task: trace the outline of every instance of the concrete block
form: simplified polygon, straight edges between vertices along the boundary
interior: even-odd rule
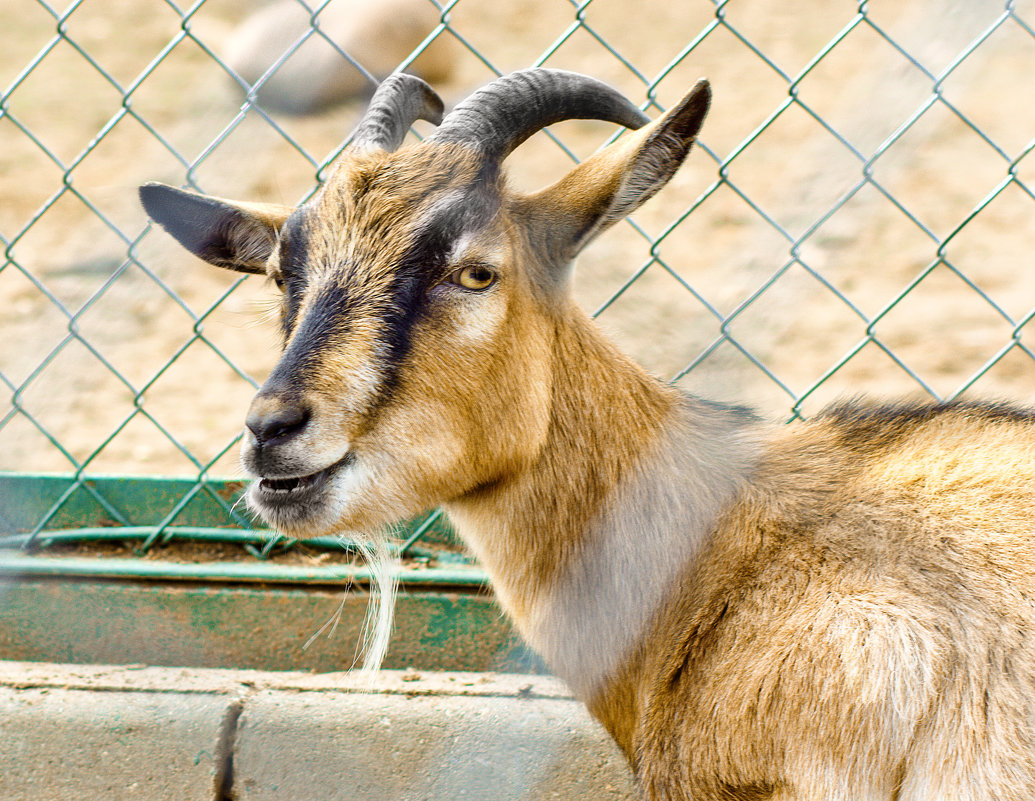
[[[416,801],[515,801],[522,799],[581,801],[631,801],[637,797],[628,767],[615,746],[561,682],[552,677],[502,674],[383,671],[371,680],[360,674],[291,672],[0,662],[0,801],[60,801],[92,797],[105,801]]]
[[[5,801],[63,801],[94,798],[113,801],[213,801],[222,779],[224,760],[220,758],[224,728],[232,719],[235,702],[228,696],[176,693],[112,692],[44,687],[0,687],[0,797]]]
[[[238,723],[234,752],[234,787],[239,801],[433,801],[547,799],[623,801],[637,798],[629,769],[617,748],[576,700],[535,696],[530,692],[505,694],[422,694],[418,681],[410,694],[261,691],[248,699]]]

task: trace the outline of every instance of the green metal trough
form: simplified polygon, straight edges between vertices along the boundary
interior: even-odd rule
[[[345,541],[334,538],[298,543],[254,528],[233,506],[244,485],[240,481],[12,474],[0,473],[0,659],[51,662],[327,671],[344,670],[355,663],[368,597],[369,574]],[[402,558],[395,630],[385,667],[442,670],[541,672],[541,663],[525,649],[498,609],[482,570],[467,557],[444,519],[434,512],[400,526],[396,533]]]

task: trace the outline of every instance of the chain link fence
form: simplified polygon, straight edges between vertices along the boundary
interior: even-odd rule
[[[0,7],[0,321],[0,467],[9,477],[60,474],[63,482],[29,513],[20,514],[25,483],[0,491],[0,527],[36,536],[57,528],[84,492],[107,525],[135,524],[97,475],[184,476],[166,506],[138,532],[146,547],[185,524],[184,511],[205,498],[247,529],[221,476],[235,476],[238,434],[248,400],[277,356],[272,287],[201,265],[148,223],[136,201],[135,186],[155,179],[235,198],[296,204],[311,193],[342,148],[377,78],[397,67],[425,72],[449,104],[501,73],[532,65],[578,70],[616,85],[653,115],[675,102],[701,74],[711,79],[716,98],[698,150],[668,189],[584,254],[579,266],[579,298],[623,346],[654,372],[707,397],[748,403],[787,421],[808,416],[836,397],[855,394],[1035,398],[1035,268],[1035,81],[1035,0],[920,0],[907,4],[813,0],[646,0],[634,5],[618,0],[409,0],[288,0],[276,22],[256,38],[254,15],[274,12],[227,0],[78,0],[63,8],[38,0],[18,0]],[[568,122],[530,140],[510,159],[517,188],[540,187],[608,141],[614,130],[598,122]],[[359,32],[341,29],[342,8],[355,27],[359,8],[371,15]],[[434,516],[418,526],[405,546],[439,523]]]

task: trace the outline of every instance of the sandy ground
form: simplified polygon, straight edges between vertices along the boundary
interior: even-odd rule
[[[1011,17],[989,34],[1005,4],[988,0],[923,0],[871,3],[859,22],[856,3],[825,0],[732,0],[719,11],[708,0],[595,0],[571,35],[577,9],[567,0],[458,0],[448,19],[457,61],[453,77],[437,87],[450,104],[500,72],[538,63],[595,74],[643,102],[648,80],[660,105],[669,106],[702,74],[713,82],[715,101],[698,151],[665,191],[585,253],[579,264],[579,298],[623,346],[654,372],[703,395],[750,404],[777,418],[811,414],[833,398],[846,395],[957,394],[1035,401],[1031,316],[1035,310],[1035,157],[1028,153],[1035,135],[1035,0],[1019,0]],[[182,184],[188,164],[196,185],[213,194],[294,204],[313,187],[319,164],[340,145],[363,107],[360,100],[307,117],[240,115],[241,97],[206,49],[219,57],[247,4],[209,0],[189,19],[189,32],[153,70],[152,61],[183,31],[180,16],[160,0],[86,0],[64,22],[67,40],[58,41],[3,102],[9,116],[0,117],[0,232],[7,257],[0,269],[0,470],[198,474],[191,455],[213,475],[237,475],[235,437],[251,394],[276,357],[276,328],[267,321],[274,290],[259,279],[244,280],[194,261],[159,230],[148,231],[134,188],[146,179]],[[55,18],[30,0],[0,4],[0,87],[10,87],[55,37]],[[530,190],[556,179],[572,160],[543,134],[513,156],[513,184]],[[612,132],[606,124],[564,123],[555,132],[577,157],[591,154]]]

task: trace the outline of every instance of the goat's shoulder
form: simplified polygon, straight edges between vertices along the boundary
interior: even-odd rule
[[[1003,431],[1008,431],[1010,436],[1025,435],[1035,438],[1035,408],[999,401],[974,401],[960,400],[945,402],[906,401],[891,403],[882,403],[861,399],[841,402],[826,408],[812,420],[815,424],[829,427],[842,446],[865,452],[908,444],[911,438],[937,431],[943,440],[956,439],[973,441],[975,437],[984,439],[991,445]]]
[[[843,404],[826,410],[811,424],[840,455],[842,466],[834,506],[825,510],[827,515],[847,521],[852,536],[859,538],[871,529],[901,543],[906,552],[926,553],[923,546],[961,552],[976,549],[1027,550],[1033,538],[1029,512],[1035,502],[1035,410],[1003,403],[962,401],[949,403],[881,405]],[[1032,564],[1031,557],[1017,552]]]
[[[1035,594],[1035,529],[1030,516],[1035,503],[1035,411],[996,403],[968,403],[883,405],[855,402],[833,407],[807,422],[763,428],[749,477],[718,518],[705,547],[685,570],[673,608],[659,618],[677,629],[658,636],[676,645],[669,655],[679,663],[708,652],[713,638],[730,636],[745,645],[755,632],[760,642],[771,641],[774,631],[797,632],[816,629],[810,621],[829,619],[848,609],[880,619],[899,615],[950,614],[961,605],[1000,615],[1016,592]],[[1029,610],[1019,599],[1016,614],[1035,619],[1035,605]]]
[[[1035,590],[1035,532],[1030,511],[1035,505],[1035,410],[999,403],[956,402],[880,404],[856,401],[831,407],[810,420],[779,427],[747,422],[736,454],[743,479],[718,517],[703,554],[690,565],[684,586],[699,586],[701,592],[727,599],[756,586],[769,587],[772,576],[795,577],[815,585],[828,582],[852,593],[853,582],[910,582],[919,574],[959,576],[984,586],[1015,578]],[[715,465],[734,451],[727,441],[707,459]],[[692,605],[699,612],[714,607],[699,596]],[[723,410],[719,416],[742,416],[742,412]]]
[[[981,700],[983,689],[968,678],[986,674],[1025,698],[1035,692],[1035,662],[1022,646],[1035,621],[1035,529],[1029,515],[1035,500],[1035,414],[1020,407],[972,403],[880,405],[853,403],[836,406],[807,422],[769,429],[748,487],[719,519],[708,548],[688,571],[651,641],[658,644],[635,747],[650,765],[641,773],[648,784],[676,774],[706,797],[734,779],[750,787],[778,787],[782,781],[799,781],[788,744],[808,742],[819,760],[851,773],[866,766],[843,755],[870,754],[891,772],[907,741],[937,706],[939,693],[950,687],[968,702]],[[772,771],[752,774],[747,767],[770,763]],[[950,720],[944,730],[960,731],[959,721]],[[952,747],[978,748],[962,741]]]
[[[1035,409],[995,402],[904,403],[884,404],[854,401],[831,406],[807,422],[772,429],[759,455],[751,491],[745,497],[745,508],[776,526],[813,529],[830,517],[851,518],[853,510],[872,512],[874,506],[913,517],[917,526],[930,519],[971,528],[979,523],[975,515],[978,507],[995,510],[996,517],[1030,501],[1035,491]]]

